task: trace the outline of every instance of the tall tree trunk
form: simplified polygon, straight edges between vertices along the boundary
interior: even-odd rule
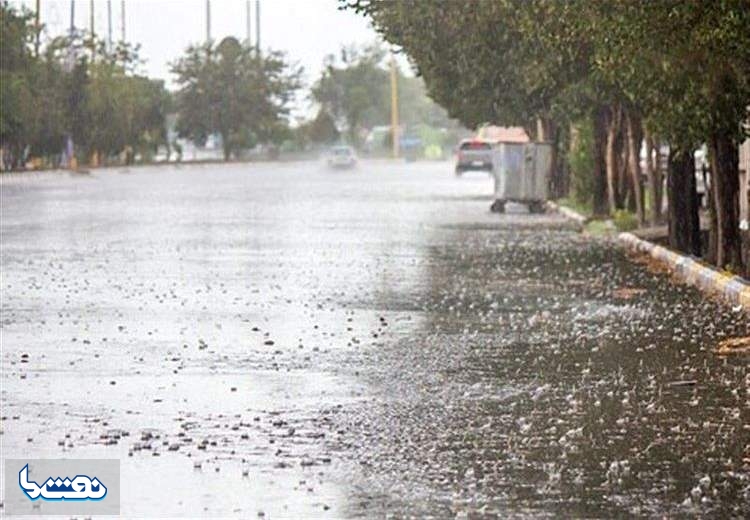
[[[559,158],[559,129],[557,124],[550,118],[539,118],[537,126],[537,140],[550,143],[551,145],[550,170],[550,194],[551,198],[556,199],[564,196],[563,170]]]
[[[607,178],[606,155],[607,129],[607,107],[601,106],[594,111],[593,118],[593,165],[594,169],[593,174],[593,203],[592,207],[594,215],[599,216],[604,216],[609,213],[607,193]]]
[[[545,124],[544,119],[541,117],[536,118],[536,132],[532,139],[536,141],[546,141]]]
[[[539,139],[540,131],[540,127],[541,123],[539,117],[535,121],[531,121],[524,125],[523,126],[524,130],[531,141],[537,141],[541,139]]]
[[[220,134],[222,138],[222,142],[223,158],[225,162],[229,161],[231,157],[231,144],[229,140],[229,132],[221,131],[220,130]]]
[[[691,255],[700,256],[701,252],[700,232],[694,160],[692,151],[670,150],[667,183],[669,245],[674,249]]]
[[[662,202],[661,195],[661,181],[658,169],[658,165],[655,165],[654,158],[654,141],[649,131],[644,128],[644,135],[646,146],[646,160],[645,162],[646,174],[649,186],[649,191],[651,202],[651,209],[650,221],[653,226],[657,225],[661,219],[661,206]]]
[[[619,118],[620,112],[619,107],[613,106],[610,111],[607,123],[606,156],[606,167],[607,189],[609,212],[612,212],[620,206],[620,202],[618,178],[619,163],[617,149],[617,136],[619,124]]]
[[[645,216],[643,195],[643,191],[641,182],[640,151],[642,139],[641,123],[639,117],[632,112],[628,112],[627,119],[627,138],[628,162],[635,203],[638,222],[641,227],[645,222]]]
[[[571,147],[571,127],[568,125],[563,126],[561,125],[557,127],[557,160],[560,171],[560,197],[566,197],[570,195],[570,170],[568,158]]]
[[[629,158],[627,148],[627,136],[625,115],[625,111],[621,108],[616,142],[615,140],[618,167],[617,170],[618,196],[618,209],[626,208],[630,211],[635,211],[634,201],[632,197],[632,187],[630,182],[629,169]]]
[[[739,166],[738,147],[733,137],[725,133],[717,133],[710,138],[711,155],[715,157],[713,163],[715,167],[711,177],[714,194],[713,201],[715,205],[717,222],[716,259],[716,265],[721,268],[728,266],[739,273],[744,272],[741,252],[742,248],[739,226]]]
[[[635,189],[633,185],[630,173],[630,166],[629,145],[627,139],[627,132],[624,125],[623,138],[621,144],[620,168],[618,174],[621,198],[621,205],[631,212],[636,213]]]
[[[668,155],[663,154],[661,145],[659,141],[654,142],[655,148],[653,158],[655,181],[655,189],[659,222],[663,221],[664,215],[664,204],[666,185],[666,179],[668,172],[667,168],[668,160]]]
[[[705,260],[710,263],[715,264],[717,259],[718,224],[715,199],[715,191],[714,184],[705,165],[702,167],[702,174],[705,190],[706,204],[708,209],[709,221],[709,230],[708,243],[705,255]],[[715,157],[715,153],[709,144],[709,159],[711,171],[716,171]]]

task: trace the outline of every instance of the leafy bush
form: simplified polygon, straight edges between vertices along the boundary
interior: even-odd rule
[[[628,211],[624,210],[615,210],[613,217],[613,221],[617,229],[621,231],[629,231],[638,228],[638,221],[636,215]]]

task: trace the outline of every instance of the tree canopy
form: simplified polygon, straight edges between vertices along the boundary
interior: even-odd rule
[[[701,246],[687,236],[696,236],[697,205],[677,200],[695,193],[693,173],[688,173],[694,148],[705,142],[711,153],[711,191],[712,239],[707,257],[722,266],[741,268],[738,229],[737,145],[744,136],[743,122],[747,120],[750,95],[750,1],[746,0],[718,0],[712,3],[693,0],[663,0],[658,2],[565,0],[470,0],[393,2],[386,0],[340,0],[342,5],[368,16],[386,40],[404,50],[425,80],[429,94],[455,117],[470,127],[484,122],[525,126],[532,136],[561,143],[559,131],[585,118],[593,121],[592,153],[594,168],[591,198],[595,212],[603,214],[631,205],[637,208],[639,220],[645,220],[640,168],[641,142],[645,134],[670,147],[671,164],[668,197],[673,207],[685,207],[688,213],[670,216],[670,242],[679,249],[699,252]],[[657,192],[659,179],[649,174],[651,192]]]
[[[140,62],[137,47],[121,43],[110,48],[102,41],[82,31],[53,39],[36,53],[34,43],[37,29],[29,11],[15,8],[6,1],[0,4],[0,70],[3,80],[0,84],[0,142],[6,151],[6,161],[13,167],[22,167],[28,156],[46,157],[56,165],[69,137],[75,145],[75,153],[85,159],[94,155],[103,159],[134,149],[146,155],[166,141],[165,118],[171,100],[162,82],[138,75],[136,69]]]
[[[221,136],[225,160],[239,151],[271,138],[287,126],[285,117],[289,114],[290,103],[300,84],[301,68],[291,65],[281,52],[260,52],[251,46],[240,42],[234,38],[228,37],[218,43],[213,42],[190,46],[181,58],[173,63],[172,68],[179,88],[176,95],[176,107],[178,115],[177,128],[180,135],[202,144],[210,134],[217,133]]]
[[[390,76],[388,54],[379,43],[361,46],[348,45],[341,48],[338,56],[331,55],[326,58],[324,69],[312,87],[311,97],[320,107],[321,111],[329,115],[352,144],[359,145],[362,131],[376,126],[390,124],[391,103]],[[427,96],[423,80],[417,77],[409,76],[397,67],[396,73],[398,82],[400,122],[408,126],[423,124],[439,127],[455,126],[444,109]]]

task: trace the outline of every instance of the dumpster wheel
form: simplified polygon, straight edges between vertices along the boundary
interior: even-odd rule
[[[544,213],[545,209],[544,204],[542,201],[533,201],[528,203],[528,209],[529,213],[534,214],[539,214]]]
[[[500,199],[496,199],[492,204],[490,208],[490,211],[494,213],[504,213],[505,211],[505,201]]]

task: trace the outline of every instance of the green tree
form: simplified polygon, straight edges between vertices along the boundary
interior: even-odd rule
[[[535,137],[559,141],[557,129],[586,117],[592,121],[592,207],[596,214],[605,214],[627,205],[637,211],[639,222],[645,220],[639,154],[643,137],[656,135],[671,148],[668,186],[670,242],[675,248],[695,254],[700,251],[692,151],[703,142],[711,151],[713,223],[708,257],[722,267],[726,265],[742,270],[738,227],[737,144],[743,136],[742,121],[748,119],[750,68],[750,4],[745,0],[720,0],[713,2],[666,0],[660,2],[567,0],[556,2],[541,0],[455,1],[438,3],[426,0],[417,0],[407,3],[382,0],[351,0],[343,3],[371,18],[386,40],[403,48],[425,80],[430,95],[468,126],[487,121],[505,125],[523,125]],[[650,159],[647,163],[653,194],[661,192]]]
[[[172,71],[175,75],[179,89],[176,95],[177,127],[181,136],[189,138],[198,143],[204,143],[210,134],[217,133],[222,137],[224,159],[228,159],[242,148],[254,146],[258,142],[268,141],[277,142],[283,138],[289,106],[296,91],[300,86],[301,69],[290,64],[281,52],[268,52],[261,54],[249,45],[242,44],[233,38],[226,38],[217,45],[210,43],[189,47],[181,58],[172,64]]]
[[[566,52],[556,52],[562,36],[573,40],[578,35],[567,33],[561,17],[567,7],[562,3],[530,0],[526,2],[504,1],[399,2],[361,0],[348,2],[349,6],[370,17],[385,39],[403,49],[419,74],[423,77],[430,97],[444,107],[450,117],[456,118],[468,127],[475,128],[484,123],[524,127],[530,135],[554,142],[558,140],[558,129],[571,115],[564,107],[563,100],[586,92],[579,85],[587,54],[585,45],[573,46]],[[556,178],[556,186],[565,184]]]
[[[352,46],[342,47],[338,58],[331,54],[326,58],[325,67],[321,76],[312,87],[312,97],[334,120],[339,128],[343,129],[351,143],[358,147],[360,143],[360,133],[363,129],[379,124],[384,124],[388,119],[390,111],[389,99],[389,76],[381,65],[385,56],[384,50],[377,45],[371,45],[361,48]]]
[[[0,143],[7,154],[5,158],[15,168],[21,165],[25,157],[25,148],[33,137],[33,121],[36,116],[36,110],[32,80],[36,62],[31,50],[34,33],[31,28],[31,13],[25,9],[20,11],[12,7],[6,0],[0,4],[0,74],[2,78],[0,82]]]
[[[352,45],[342,47],[338,57],[331,55],[326,58],[324,71],[312,87],[312,99],[320,106],[319,119],[322,113],[328,114],[338,128],[342,129],[350,143],[360,145],[360,138],[364,130],[380,125],[390,124],[391,107],[390,74],[389,66],[384,49],[378,44],[370,44],[359,47]],[[456,127],[456,122],[449,117],[445,109],[428,97],[423,78],[407,76],[397,67],[397,74],[400,123],[411,128],[424,125],[435,127],[451,128]]]
[[[6,1],[0,5],[0,52],[3,58],[0,64],[2,108],[0,112],[0,141],[13,168],[21,168],[27,157],[47,158],[48,163],[56,166],[68,136],[72,137],[81,159],[87,159],[93,155],[107,160],[127,149],[139,149],[141,155],[166,141],[165,116],[170,100],[162,82],[150,80],[137,74],[137,68],[140,63],[137,47],[120,42],[110,51],[105,42],[85,33],[76,33],[51,40],[37,53],[33,41],[37,30],[30,12],[23,9],[17,10]]]
[[[321,144],[330,144],[336,142],[340,137],[340,133],[337,128],[333,119],[327,111],[320,109],[315,118],[304,126],[304,129],[307,137],[312,143]]]
[[[721,267],[729,266],[741,272],[743,263],[739,230],[739,183],[737,146],[744,137],[743,122],[747,120],[750,95],[750,3],[742,0],[725,0],[707,3],[670,0],[661,2],[609,2],[597,5],[595,15],[601,22],[593,32],[597,47],[596,71],[617,88],[629,109],[643,119],[645,127],[668,141],[671,152],[668,180],[670,243],[675,248],[695,254],[701,253],[694,174],[693,151],[705,143],[710,151],[711,177],[709,203],[711,229],[707,258]]]

